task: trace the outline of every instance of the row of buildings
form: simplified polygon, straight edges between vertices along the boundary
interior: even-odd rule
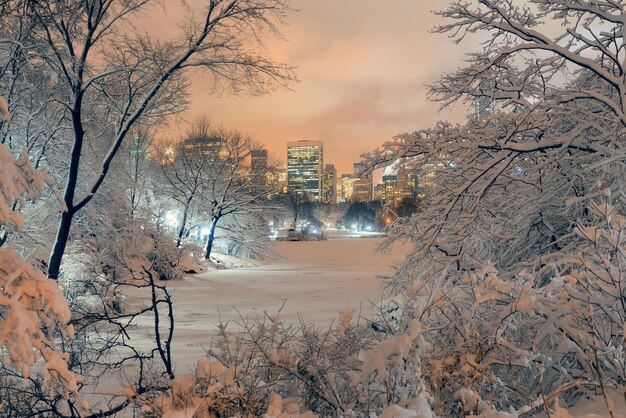
[[[328,204],[347,202],[368,202],[376,199],[387,205],[396,205],[405,197],[418,197],[418,175],[413,171],[401,167],[387,171],[383,177],[383,182],[374,187],[371,173],[364,173],[364,167],[359,163],[355,163],[353,173],[338,175],[337,171],[333,164],[324,164],[324,146],[322,141],[301,140],[287,143],[287,155],[286,188],[290,191],[306,193],[312,201]]]
[[[366,173],[361,163],[355,163],[353,172],[339,175],[334,165],[325,163],[324,158],[324,145],[322,141],[301,140],[287,143],[287,168],[275,168],[270,162],[268,150],[260,148],[251,150],[249,159],[239,167],[242,176],[251,175],[264,183],[273,185],[278,190],[285,192],[305,193],[311,201],[329,204],[348,202],[367,202],[377,200],[388,206],[397,206],[403,198],[418,196],[418,177],[416,173],[398,164],[387,168],[383,174],[382,182],[374,186],[372,174]],[[222,139],[206,135],[198,138],[189,138],[180,144],[187,155],[213,155],[220,159],[227,159],[226,145]]]

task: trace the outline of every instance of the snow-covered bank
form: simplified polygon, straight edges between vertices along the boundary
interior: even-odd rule
[[[325,232],[326,237],[329,239],[337,239],[360,238],[380,238],[386,235],[384,232],[368,231],[354,231],[335,229],[327,229]]]
[[[199,275],[188,276],[182,281],[165,282],[173,297],[176,322],[173,353],[177,362],[177,368],[186,372],[204,352],[204,348],[215,334],[218,323],[236,321],[243,317],[253,318],[265,314],[275,314],[282,308],[281,317],[288,322],[297,323],[300,319],[324,327],[329,325],[339,310],[349,307],[361,312],[364,317],[369,317],[373,310],[372,304],[379,296],[380,280],[377,276],[391,273],[393,263],[400,261],[406,254],[406,248],[399,247],[387,254],[378,253],[377,248],[382,238],[366,239],[336,239],[324,241],[275,242],[277,259],[256,267],[220,270],[212,270]],[[144,295],[132,294],[131,303],[139,303]],[[152,325],[147,316],[144,321],[147,333]]]

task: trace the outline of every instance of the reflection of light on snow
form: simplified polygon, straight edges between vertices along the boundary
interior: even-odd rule
[[[372,226],[371,225],[367,225],[366,228],[367,231],[371,231],[372,230]]]
[[[171,227],[176,227],[179,225],[179,221],[177,216],[176,213],[172,212],[167,212],[165,215],[165,220],[167,225]]]
[[[209,228],[203,227],[205,228],[201,228],[201,232],[200,230],[202,236],[208,235],[210,231]]]

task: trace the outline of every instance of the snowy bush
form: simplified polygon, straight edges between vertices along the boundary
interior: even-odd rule
[[[94,277],[102,276],[113,282],[123,282],[140,273],[145,269],[151,269],[160,280],[180,279],[184,275],[180,260],[183,256],[191,253],[191,248],[177,248],[174,237],[166,231],[153,224],[150,212],[144,210],[144,217],[132,217],[132,208],[124,194],[106,189],[94,198],[97,204],[87,208],[77,220],[76,239],[68,250],[69,254],[65,263],[73,263],[73,259],[78,258],[77,262],[90,271],[87,275],[78,273],[89,280]],[[64,272],[68,272],[72,267],[64,267]]]
[[[177,280],[182,278],[184,273],[181,259],[184,254],[188,252],[188,247],[178,248],[175,242],[170,235],[161,231],[153,229],[146,232],[146,234],[152,241],[152,249],[147,255],[147,259],[151,261],[151,267],[156,274],[159,280]]]
[[[614,417],[620,410],[614,406],[613,396],[626,397],[626,357],[625,344],[626,308],[626,269],[625,246],[626,218],[614,205],[593,203],[589,209],[593,223],[578,224],[576,231],[578,237],[576,251],[545,254],[545,264],[531,271],[521,270],[513,278],[500,278],[496,268],[486,262],[478,269],[460,274],[452,270],[435,282],[415,281],[403,292],[402,308],[393,311],[403,316],[387,323],[399,326],[415,320],[420,321],[426,346],[422,353],[423,374],[435,398],[436,409],[444,415],[461,412],[465,415],[489,416],[487,412],[503,411],[518,416],[559,409],[559,402],[571,407],[583,396],[597,398]],[[623,207],[624,201],[620,197],[618,206]]]
[[[195,416],[323,417],[328,416],[360,417],[364,416],[436,418],[430,407],[431,399],[422,384],[418,351],[419,329],[415,328],[410,332],[383,339],[367,325],[354,323],[352,310],[342,311],[338,325],[324,330],[305,325],[298,327],[288,326],[277,317],[267,316],[261,320],[240,323],[244,330],[230,330],[221,325],[219,336],[209,354],[209,358],[199,361],[195,374],[174,379],[168,393],[154,399],[144,398],[138,399],[145,411],[164,416],[186,413]]]
[[[70,316],[68,305],[56,283],[47,279],[43,273],[28,263],[10,247],[10,239],[5,237],[3,241],[5,246],[0,245],[0,347],[5,365],[12,369],[25,378],[29,378],[32,368],[48,384],[59,384],[65,394],[77,392],[80,377],[69,371],[67,363],[68,355],[59,349],[59,339],[68,340],[73,336],[73,328],[69,326]],[[43,188],[45,176],[32,167],[25,152],[16,160],[5,146],[0,143],[0,227],[4,233],[17,230],[22,226],[22,217],[13,211],[13,204],[26,198],[34,198]],[[0,103],[0,116],[7,119],[6,105],[2,99]]]
[[[274,256],[272,244],[269,238],[268,227],[268,221],[259,213],[254,213],[235,214],[224,218],[221,226],[216,229],[215,252],[225,254],[240,258],[249,259],[268,259]]]

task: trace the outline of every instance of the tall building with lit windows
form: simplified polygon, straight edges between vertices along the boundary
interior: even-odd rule
[[[215,136],[201,136],[199,137],[194,137],[185,139],[182,144],[186,154],[189,155],[198,154],[211,155],[215,154],[221,158],[226,158],[228,154],[225,143],[223,139]]]
[[[352,194],[351,199],[352,202],[370,202],[372,199],[373,186],[372,181],[372,174],[363,174],[362,172],[364,168],[361,163],[354,163],[353,186]]]
[[[326,164],[323,174],[321,203],[330,204],[334,204],[336,201],[336,181],[337,173],[335,168],[333,164]]]
[[[340,190],[341,190],[339,202],[351,202],[352,200],[354,181],[355,180],[351,174],[341,174],[340,185],[341,185]]]
[[[395,206],[396,202],[397,188],[397,184],[398,176],[395,174],[387,174],[382,176],[382,201],[384,205],[389,206]]]
[[[287,155],[288,191],[306,193],[311,200],[319,202],[322,196],[323,184],[323,170],[324,166],[323,157],[323,142],[319,141],[301,140],[287,143]]]

